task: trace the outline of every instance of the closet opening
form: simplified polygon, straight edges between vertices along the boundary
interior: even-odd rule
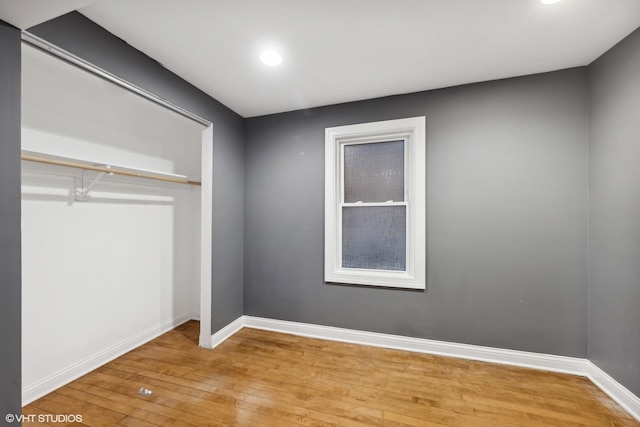
[[[23,406],[190,319],[200,320],[200,340],[192,345],[211,346],[211,232],[213,131],[210,123],[190,118],[188,114],[152,95],[129,89],[128,84],[87,69],[23,42],[22,55],[22,363]]]

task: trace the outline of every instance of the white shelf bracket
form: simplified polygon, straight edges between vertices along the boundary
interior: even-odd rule
[[[100,172],[90,181],[92,182],[87,183],[88,179],[88,171],[84,170],[82,172],[82,183],[79,189],[76,185],[75,194],[75,201],[87,201],[91,199],[89,194],[91,191],[105,175],[114,175],[111,173],[104,172]],[[105,165],[106,168],[111,168],[111,165]]]

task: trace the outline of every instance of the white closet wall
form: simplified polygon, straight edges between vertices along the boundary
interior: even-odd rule
[[[35,397],[52,386],[70,379],[81,367],[91,368],[108,356],[136,346],[140,341],[171,326],[198,315],[200,288],[200,187],[132,177],[107,176],[96,185],[87,201],[75,201],[74,190],[84,177],[82,170],[23,161],[22,204],[22,319],[23,390],[28,398]],[[76,68],[26,46],[23,50],[23,110],[22,149],[31,151],[104,164],[187,175],[191,180],[200,181],[202,126]],[[86,175],[91,180],[97,173],[89,171]]]

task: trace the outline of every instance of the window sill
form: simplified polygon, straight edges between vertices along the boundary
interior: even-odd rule
[[[425,281],[405,272],[399,272],[384,270],[346,269],[340,269],[332,272],[325,272],[325,282],[330,283],[339,283],[369,286],[425,290]]]

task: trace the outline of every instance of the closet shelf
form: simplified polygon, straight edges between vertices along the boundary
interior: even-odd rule
[[[201,182],[189,180],[186,176],[154,171],[128,168],[109,165],[96,165],[68,159],[63,160],[45,157],[36,153],[22,151],[21,160],[27,161],[55,165],[112,174],[143,178],[163,181],[189,185],[200,186]]]

